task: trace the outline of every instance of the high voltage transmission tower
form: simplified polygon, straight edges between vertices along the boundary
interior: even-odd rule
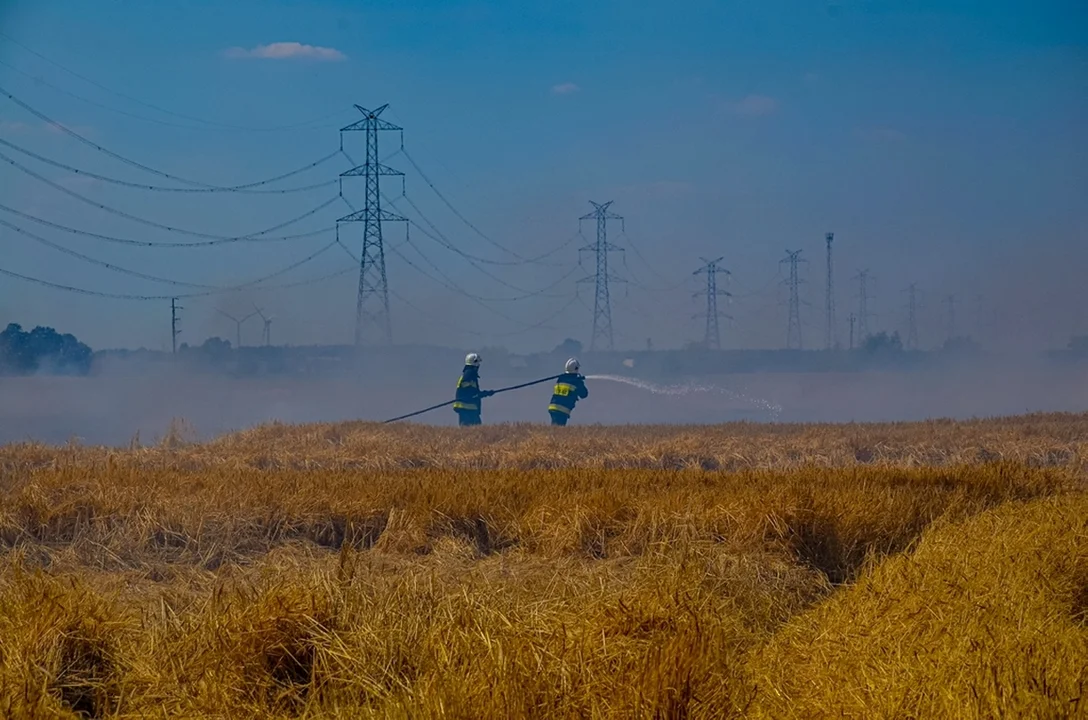
[[[622,278],[610,274],[608,267],[608,252],[622,252],[623,248],[607,241],[607,220],[620,220],[622,229],[623,217],[608,210],[613,201],[601,204],[590,201],[595,210],[579,218],[579,222],[592,219],[597,221],[596,243],[580,248],[580,252],[593,252],[596,259],[596,271],[594,276],[581,279],[580,283],[593,282],[595,286],[593,329],[590,346],[591,351],[598,349],[600,342],[606,343],[607,350],[614,350],[609,287],[610,281],[624,282]]]
[[[946,296],[944,301],[947,307],[947,315],[946,319],[947,325],[947,339],[951,340],[955,337],[956,327],[956,304],[957,298],[953,293]]]
[[[400,127],[379,118],[388,105],[370,111],[356,104],[356,109],[364,115],[363,119],[341,129],[341,151],[343,147],[343,133],[357,131],[366,132],[366,163],[341,174],[341,178],[348,177],[365,177],[365,201],[364,208],[337,220],[337,233],[339,237],[339,224],[345,222],[363,222],[363,245],[360,262],[354,342],[358,347],[364,339],[364,325],[368,319],[383,334],[386,343],[392,343],[392,329],[389,308],[389,292],[382,232],[382,222],[399,221],[406,222],[407,218],[385,211],[381,206],[380,176],[404,176],[401,172],[381,164],[378,154],[378,139],[380,131],[403,131]]]
[[[787,330],[787,349],[802,349],[802,338],[800,316],[800,304],[799,287],[802,281],[799,276],[798,264],[807,261],[801,258],[801,250],[794,251],[786,250],[787,256],[780,263],[789,263],[789,277],[786,281],[790,291]]]
[[[857,318],[855,314],[851,313],[848,318],[849,326],[849,349],[853,350],[855,346],[855,329]]]
[[[859,302],[858,321],[858,335],[863,343],[870,333],[869,328],[869,314],[868,303],[869,299],[868,284],[871,272],[867,269],[863,269],[858,271],[854,278],[859,284],[858,298]]]
[[[829,232],[825,234],[826,250],[826,289],[825,306],[826,324],[825,345],[828,350],[833,349],[837,343],[835,328],[835,307],[833,273],[832,248],[835,233]]]
[[[981,294],[976,294],[975,299],[975,331],[977,336],[977,340],[981,342],[987,327],[986,308],[985,297]]]
[[[917,283],[911,283],[906,289],[908,296],[908,320],[906,344],[907,349],[913,350],[917,350],[919,344],[917,326]]]
[[[181,331],[179,327],[178,311],[185,308],[177,304],[178,298],[171,298],[171,324],[172,346],[172,354],[176,354],[177,350],[177,339]]]
[[[705,316],[706,323],[704,344],[707,349],[721,350],[719,324],[719,313],[716,300],[720,296],[732,296],[727,290],[719,290],[717,286],[717,274],[722,273],[729,277],[730,271],[719,266],[723,257],[712,260],[701,258],[705,265],[694,271],[693,275],[706,274],[707,278],[707,285],[705,290],[695,294],[695,296],[705,295],[707,304]],[[731,319],[729,315],[724,316]]]

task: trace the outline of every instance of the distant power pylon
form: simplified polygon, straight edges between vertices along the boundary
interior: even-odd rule
[[[178,311],[185,308],[177,304],[177,298],[171,298],[171,324],[172,346],[172,353],[176,355],[177,349],[177,339],[180,334],[180,322],[178,316]]]
[[[255,312],[239,319],[229,314],[222,310],[217,309],[218,312],[232,321],[236,324],[236,347],[241,349],[242,345],[241,327],[246,321],[258,313]]]
[[[263,322],[263,329],[262,342],[266,347],[271,345],[270,338],[271,340],[270,329],[274,316],[265,316],[263,312],[260,308],[255,306],[256,313],[260,316]]]
[[[610,274],[608,266],[608,256],[610,252],[622,252],[624,249],[607,241],[607,220],[620,220],[623,228],[623,217],[611,212],[609,208],[613,201],[600,204],[590,201],[595,210],[579,218],[579,222],[594,219],[597,225],[596,243],[580,248],[580,252],[594,252],[596,263],[595,275],[581,279],[580,283],[594,282],[595,288],[594,314],[590,350],[597,350],[602,342],[608,350],[614,349],[609,282],[625,282],[622,278]]]
[[[869,311],[868,307],[869,295],[868,281],[870,277],[870,272],[867,268],[858,271],[854,278],[859,284],[858,298],[859,302],[858,321],[858,330],[859,338],[863,341],[870,335],[869,325]]]
[[[851,313],[848,318],[849,322],[849,349],[853,350],[855,346],[855,329],[857,318],[855,314]]]
[[[950,294],[945,297],[944,302],[947,308],[946,325],[946,336],[948,340],[952,340],[955,336],[956,328],[956,303],[957,299],[954,294]]]
[[[981,342],[987,331],[987,324],[985,296],[978,293],[975,297],[975,330],[978,342]]]
[[[917,326],[917,283],[911,283],[906,290],[908,293],[908,322],[906,344],[907,349],[913,350],[917,350],[919,344]]]
[[[807,261],[801,258],[801,250],[794,251],[786,250],[787,257],[779,262],[789,264],[789,277],[786,281],[790,292],[787,331],[787,349],[803,349],[800,316],[800,304],[799,287],[802,281],[799,276],[798,264]]]
[[[826,349],[831,350],[837,343],[835,328],[835,307],[833,273],[833,249],[834,233],[830,232],[825,234],[826,250],[826,291],[825,304],[826,326],[825,343]]]
[[[717,274],[722,273],[729,277],[730,271],[719,266],[723,257],[712,260],[701,258],[705,265],[694,271],[693,275],[706,274],[707,278],[707,286],[705,290],[695,294],[695,296],[705,295],[707,304],[705,315],[706,326],[704,344],[707,349],[721,350],[721,346],[719,326],[719,313],[716,300],[720,296],[732,296],[728,291],[717,289]],[[729,315],[724,316],[731,319]]]
[[[343,196],[343,177],[365,177],[365,203],[363,209],[341,218],[337,222],[337,238],[339,238],[339,224],[346,222],[362,222],[364,226],[356,309],[355,345],[363,344],[364,326],[368,320],[383,334],[386,343],[392,343],[392,329],[389,308],[389,297],[382,231],[382,222],[407,221],[404,217],[385,211],[381,206],[380,176],[404,176],[401,172],[381,164],[378,155],[378,139],[380,131],[403,131],[400,127],[379,118],[388,105],[370,111],[356,104],[355,108],[363,114],[363,119],[341,129],[340,149],[343,150],[343,132],[362,131],[366,133],[366,162],[340,175],[340,195]]]

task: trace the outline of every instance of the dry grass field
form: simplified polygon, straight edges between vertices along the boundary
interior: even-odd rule
[[[188,442],[181,426],[156,445],[124,449],[30,445],[0,446],[0,717],[787,718],[1088,717],[1088,415],[1047,415],[974,422],[857,426],[571,427],[501,426],[456,430],[404,425],[268,425],[202,444]]]

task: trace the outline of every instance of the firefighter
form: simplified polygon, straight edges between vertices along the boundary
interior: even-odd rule
[[[479,370],[481,359],[478,353],[470,353],[466,356],[464,369],[458,381],[453,407],[458,416],[459,425],[464,426],[478,425],[482,424],[481,415],[481,399],[492,396],[495,391],[481,391],[479,387]]]
[[[565,372],[557,378],[556,382],[548,409],[551,419],[551,424],[557,426],[565,426],[578,400],[588,398],[588,390],[585,384],[585,377],[579,373],[580,367],[579,361],[575,358],[570,358],[565,365]]]

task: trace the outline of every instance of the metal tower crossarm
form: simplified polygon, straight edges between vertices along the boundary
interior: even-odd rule
[[[704,342],[705,347],[717,350],[721,349],[719,318],[724,315],[718,311],[717,298],[721,296],[731,297],[731,293],[717,288],[717,275],[721,273],[729,276],[731,272],[718,264],[724,259],[722,257],[712,260],[700,258],[704,265],[695,271],[693,275],[707,274],[707,286],[705,291],[695,293],[695,297],[706,295],[707,307],[705,315],[706,324]],[[724,314],[725,318],[732,319],[730,315]]]
[[[580,217],[578,222],[595,219],[597,224],[596,243],[579,248],[580,252],[591,252],[595,254],[596,262],[596,270],[593,276],[582,279],[580,283],[594,282],[595,288],[595,295],[593,329],[590,348],[595,351],[600,343],[606,344],[608,350],[614,349],[610,299],[609,282],[625,282],[622,278],[612,275],[608,268],[608,252],[622,252],[623,248],[607,241],[607,220],[620,220],[622,229],[623,217],[608,210],[613,201],[598,203],[590,201],[595,210]]]
[[[339,239],[339,223],[362,222],[364,227],[356,310],[355,344],[360,345],[363,341],[365,321],[369,320],[383,334],[386,343],[392,343],[392,328],[389,309],[389,293],[381,223],[397,221],[407,222],[406,218],[382,209],[381,176],[403,176],[402,172],[382,164],[378,159],[379,135],[382,131],[401,131],[401,143],[403,147],[403,130],[379,117],[388,104],[371,111],[356,104],[356,108],[364,118],[341,129],[341,150],[343,150],[343,132],[366,132],[366,162],[340,175],[341,191],[344,177],[361,177],[365,179],[365,203],[362,209],[341,218],[337,221],[337,235]]]

